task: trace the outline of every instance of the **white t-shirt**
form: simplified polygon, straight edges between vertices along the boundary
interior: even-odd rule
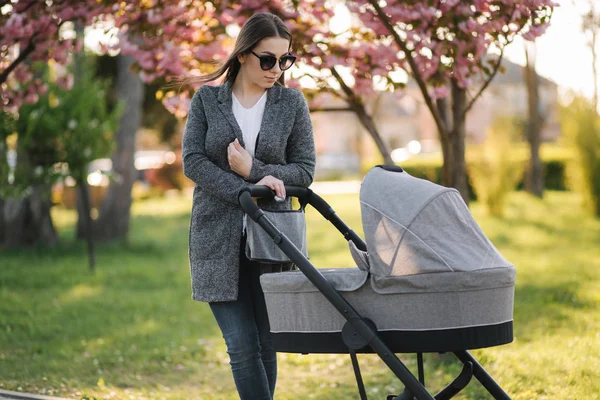
[[[254,156],[257,137],[260,130],[266,102],[266,90],[255,105],[248,109],[243,107],[232,92],[232,107],[233,113],[241,129],[246,150],[253,156]]]
[[[242,132],[245,148],[254,158],[257,139],[261,127],[267,96],[267,91],[265,91],[258,101],[250,109],[244,108],[232,92],[232,111]],[[244,213],[243,220],[243,225],[242,232],[245,231],[246,225],[246,216]]]

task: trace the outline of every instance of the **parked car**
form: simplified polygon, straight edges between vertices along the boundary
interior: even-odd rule
[[[134,199],[147,196],[151,193],[162,193],[170,189],[182,189],[185,178],[182,170],[180,158],[173,151],[155,150],[140,150],[135,153],[134,165],[136,172],[136,176],[132,193]],[[106,195],[111,179],[115,179],[111,159],[104,158],[95,160],[89,164],[87,182],[90,188],[92,208],[96,208],[100,206]],[[76,208],[77,194],[75,179],[68,177],[53,187],[53,194],[54,202],[60,204],[70,209]]]

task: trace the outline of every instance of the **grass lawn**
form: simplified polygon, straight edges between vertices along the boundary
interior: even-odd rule
[[[75,214],[64,210],[53,210],[62,241],[59,248],[0,253],[0,388],[82,399],[232,399],[237,398],[222,339],[207,304],[191,301],[187,250],[188,222],[191,200],[180,198],[166,200],[150,200],[134,204],[131,238],[127,245],[104,244],[98,247],[97,274],[88,274],[85,247],[72,241]],[[472,352],[513,399],[600,399],[600,222],[579,212],[577,195],[550,191],[542,202],[519,192],[511,195],[505,219],[488,218],[477,203],[471,209],[486,234],[518,270],[515,311],[515,343]],[[348,356],[280,354],[277,399],[342,399],[359,398]],[[318,267],[347,266],[352,264],[344,239],[323,219],[311,210],[308,215],[311,258]],[[376,356],[361,356],[361,365],[370,398],[384,399],[387,394],[400,391],[402,387]],[[426,381],[433,392],[449,382],[461,367],[449,356],[425,355]],[[325,197],[348,224],[360,232],[360,215],[357,195]],[[475,380],[457,399],[488,399],[483,390]],[[402,358],[415,373],[415,356],[404,354]]]

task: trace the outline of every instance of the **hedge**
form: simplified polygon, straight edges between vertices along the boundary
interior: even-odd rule
[[[565,166],[567,161],[572,157],[572,153],[567,148],[552,144],[546,144],[542,146],[541,153],[544,175],[544,186],[545,190],[552,190],[563,191],[568,190],[565,180]],[[441,184],[442,168],[442,160],[440,155],[424,155],[426,156],[415,157],[406,161],[398,163],[406,172],[416,177],[427,179],[436,183]],[[515,148],[515,157],[527,159],[528,155],[527,148],[520,146]],[[381,162],[374,160],[363,163],[363,175],[373,166]],[[476,196],[469,182],[470,199],[476,199]],[[515,189],[522,190],[524,186],[524,178]]]

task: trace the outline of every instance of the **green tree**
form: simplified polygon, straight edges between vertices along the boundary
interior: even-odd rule
[[[51,184],[69,175],[77,182],[83,201],[86,205],[88,226],[91,225],[87,180],[89,163],[95,159],[108,156],[112,150],[112,141],[122,106],[109,107],[107,99],[107,82],[95,78],[93,59],[86,59],[77,85],[70,89],[63,88],[57,84],[56,72],[51,68],[47,68],[46,77],[48,92],[41,96],[35,104],[23,105],[14,124],[14,129],[18,136],[17,158],[27,161],[17,163],[12,182],[6,181],[4,192],[27,196],[29,187],[42,184],[43,198],[48,199]],[[93,269],[94,261],[93,244],[91,240],[92,231],[88,229],[90,265]]]
[[[581,194],[584,207],[596,216],[600,216],[600,118],[593,103],[584,98],[577,97],[568,105],[561,108],[561,125],[566,140],[575,155],[567,165],[567,182],[570,187]]]
[[[497,117],[489,129],[485,143],[481,145],[473,145],[469,154],[468,167],[470,180],[477,197],[487,208],[489,214],[498,217],[503,217],[507,195],[514,190],[523,176],[525,165],[514,153],[516,145],[522,136],[523,122],[514,117]]]

